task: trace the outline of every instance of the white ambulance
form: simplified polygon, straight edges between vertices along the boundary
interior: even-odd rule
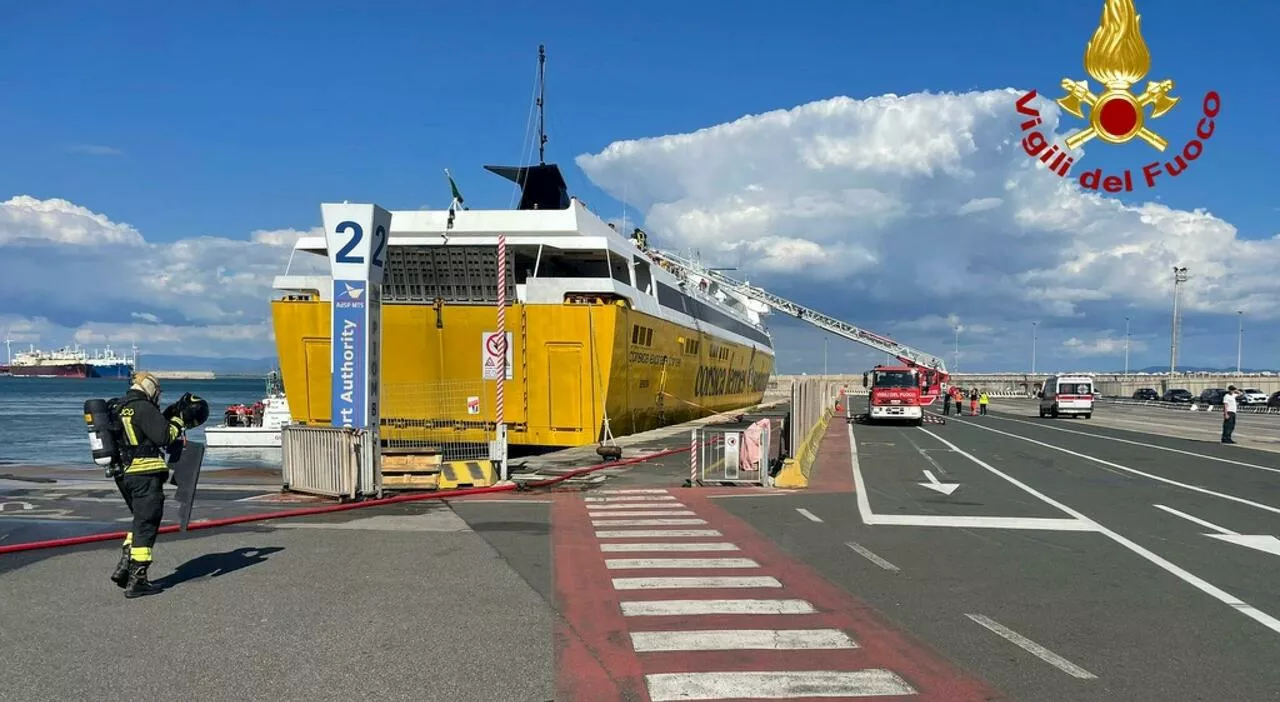
[[[1087,419],[1091,418],[1094,405],[1094,381],[1092,377],[1072,375],[1068,376],[1051,376],[1046,380],[1042,389],[1038,394],[1039,400],[1039,417],[1081,416]]]

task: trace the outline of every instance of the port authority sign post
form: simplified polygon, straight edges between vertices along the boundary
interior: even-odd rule
[[[380,460],[379,420],[381,336],[381,287],[384,275],[387,242],[391,224],[391,212],[373,204],[325,204],[321,205],[332,278],[331,334],[332,372],[331,425],[363,430],[366,439],[361,443],[361,489],[366,495],[376,492],[377,464]]]

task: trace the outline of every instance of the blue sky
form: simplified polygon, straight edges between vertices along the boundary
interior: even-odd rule
[[[618,216],[622,207],[574,166],[575,156],[599,153],[615,141],[692,132],[749,115],[843,95],[861,99],[885,94],[1035,88],[1055,99],[1061,77],[1085,78],[1080,58],[1101,10],[1101,0],[1074,2],[738,2],[727,4],[656,1],[628,6],[581,2],[219,3],[215,10],[188,3],[130,3],[125,7],[50,0],[7,9],[5,41],[0,42],[0,201],[19,195],[64,199],[136,229],[150,242],[175,242],[205,235],[246,241],[254,230],[305,229],[318,224],[321,201],[375,201],[392,209],[444,206],[449,194],[441,169],[450,168],[472,207],[507,207],[510,185],[479,166],[520,162],[539,42],[548,45],[548,160],[563,163],[571,188],[604,216]],[[1242,3],[1234,14],[1187,1],[1138,2],[1153,60],[1151,79],[1173,77],[1184,102],[1152,126],[1178,145],[1193,131],[1201,96],[1212,88],[1224,96],[1219,129],[1188,173],[1124,200],[1134,204],[1152,198],[1180,210],[1205,209],[1235,226],[1241,239],[1265,239],[1280,232],[1280,206],[1273,175],[1280,148],[1271,126],[1280,105],[1266,86],[1280,55],[1267,33],[1280,23],[1280,6]],[[1116,169],[1145,162],[1151,149],[1138,143],[1089,151],[1088,164]]]

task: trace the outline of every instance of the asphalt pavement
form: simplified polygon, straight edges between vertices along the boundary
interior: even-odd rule
[[[767,690],[784,698],[963,700],[1087,701],[1280,701],[1280,452],[1217,443],[1212,417],[1141,408],[1099,409],[1092,419],[1040,419],[1032,402],[996,400],[990,414],[916,427],[836,422],[827,430],[808,490],[784,491],[751,485],[688,487],[687,452],[608,471],[608,479],[579,491],[467,497],[161,537],[156,571],[169,589],[157,597],[127,603],[107,580],[116,544],[0,556],[0,645],[7,672],[0,699],[84,699],[134,695],[201,698],[500,700],[744,699]],[[122,527],[123,507],[103,485],[5,485],[0,541]],[[202,517],[283,508],[266,485],[212,484]],[[629,455],[688,446],[686,426],[628,441]],[[581,451],[541,460],[548,473],[600,460]],[[1249,417],[1237,433],[1263,439],[1280,418]],[[137,682],[116,673],[121,666],[160,671]],[[1124,422],[1151,427],[1156,433],[1127,431]]]
[[[849,425],[846,432],[857,443],[848,465],[859,491],[722,501],[724,506],[829,579],[855,593],[896,625],[933,645],[949,659],[1018,700],[1280,700],[1280,555],[1280,455],[1236,446],[1120,431],[1083,420],[1039,419],[1032,406],[1008,403],[981,417],[950,418],[945,426]]]

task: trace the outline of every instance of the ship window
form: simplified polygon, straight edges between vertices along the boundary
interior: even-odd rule
[[[635,287],[642,292],[649,294],[653,293],[652,281],[649,263],[639,257],[634,257],[635,277]]]
[[[631,341],[632,344],[639,344],[640,327],[637,325],[633,325],[633,331]]]
[[[689,339],[685,341],[685,353],[691,355],[698,355],[700,344],[700,340],[694,339]]]
[[[631,284],[630,275],[625,257],[620,256],[612,252],[608,252],[611,278],[628,286]]]
[[[545,251],[537,270],[537,277],[564,278],[599,278],[610,277],[610,266],[605,251]]]
[[[653,328],[645,328],[645,337],[644,346],[651,346],[652,344]]]

